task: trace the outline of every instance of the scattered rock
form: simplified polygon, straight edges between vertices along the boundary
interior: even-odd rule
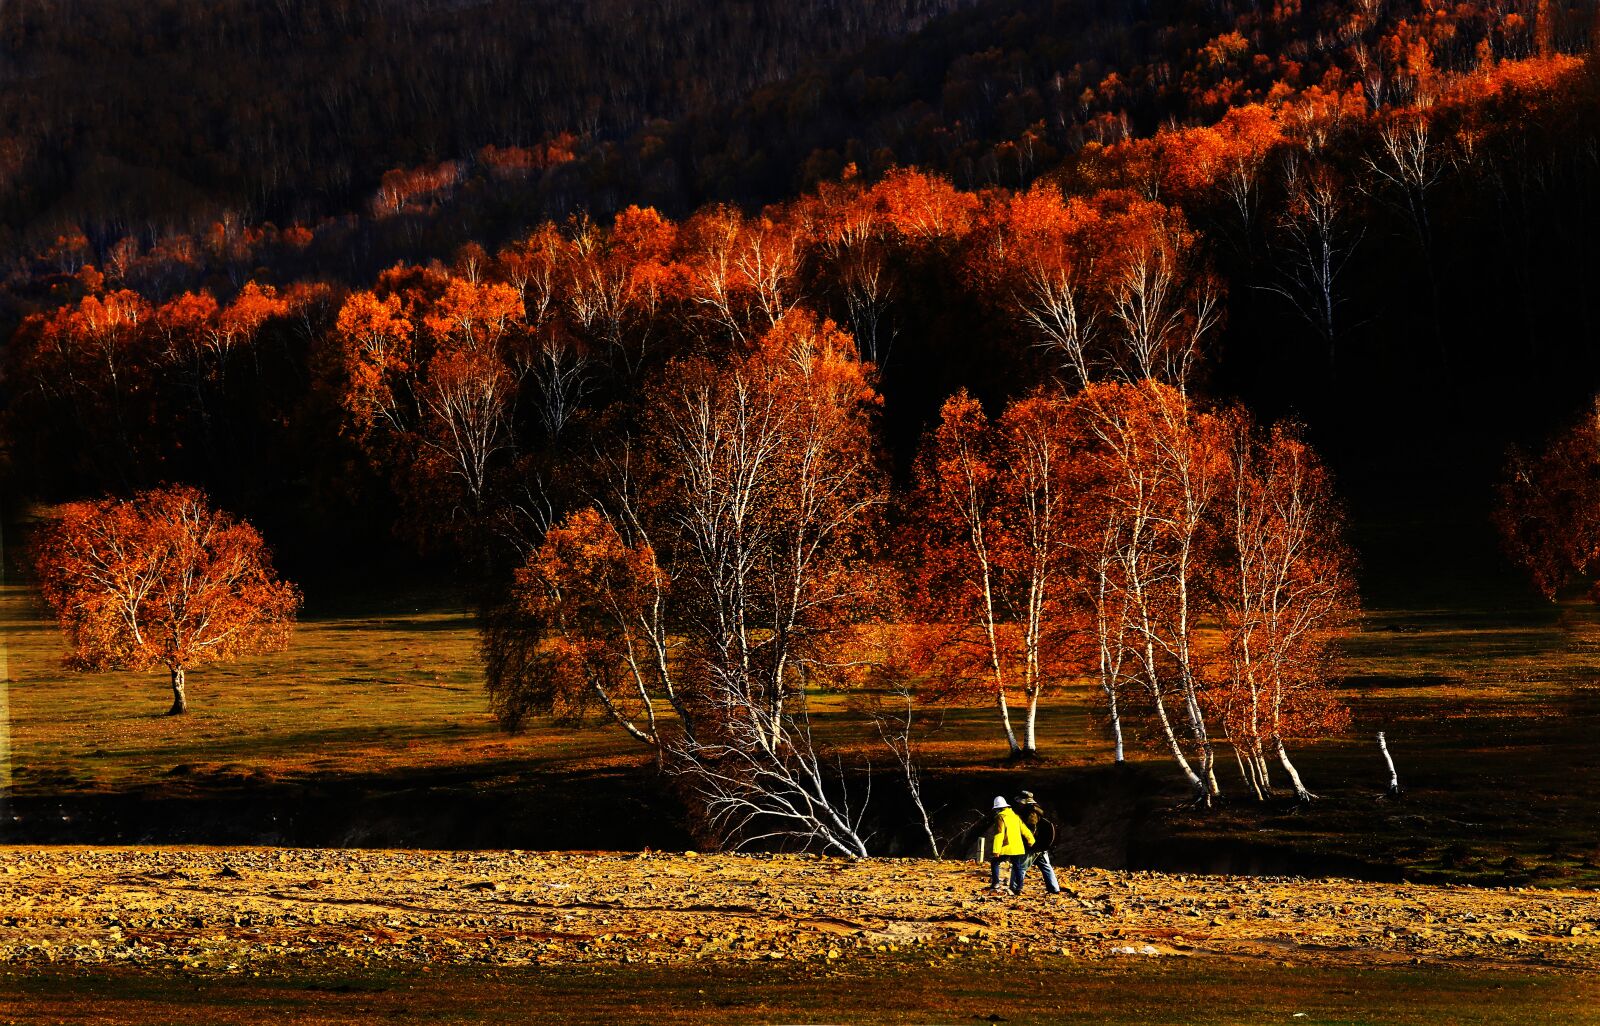
[[[1193,956],[1196,950],[1173,927],[1199,933],[1205,954],[1329,959],[1356,966],[1396,957],[1558,966],[1591,971],[1600,968],[1600,945],[1572,940],[1593,932],[1593,896],[1584,892],[1394,886],[1343,881],[1218,878],[1063,869],[1060,876],[1070,900],[973,901],[971,890],[983,871],[963,863],[705,855],[347,851],[79,849],[0,849],[0,962],[68,962],[198,966],[208,973],[318,958],[359,963],[561,964],[805,959],[836,965],[910,951],[927,960],[1049,953],[1066,958]],[[467,899],[462,894],[506,895],[493,901]]]

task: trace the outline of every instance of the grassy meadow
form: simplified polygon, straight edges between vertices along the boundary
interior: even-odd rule
[[[472,615],[435,597],[422,600],[384,599],[368,604],[360,614],[340,608],[304,619],[288,651],[199,669],[190,673],[190,715],[166,718],[167,673],[76,673],[62,667],[62,637],[25,587],[10,584],[0,594],[9,652],[13,785],[18,796],[56,791],[113,792],[163,779],[172,787],[194,789],[223,776],[264,782],[305,777],[402,773],[446,767],[615,758],[627,748],[605,731],[539,730],[534,745],[498,731],[485,702]]]
[[[1485,883],[1600,885],[1600,801],[1591,787],[1600,759],[1600,613],[1584,603],[1554,606],[1468,595],[1448,605],[1372,608],[1347,648],[1347,690],[1354,721],[1347,735],[1297,750],[1297,765],[1320,801],[1304,810],[1289,802],[1247,802],[1230,754],[1221,752],[1218,771],[1233,800],[1206,814],[1181,808],[1176,774],[1155,748],[1134,743],[1127,800],[1097,805],[1110,753],[1092,689],[1072,688],[1050,698],[1040,717],[1042,761],[1021,768],[1006,762],[992,710],[954,708],[922,743],[932,799],[952,826],[981,794],[1031,785],[1060,809],[1070,854],[1072,836],[1140,834],[1144,850],[1170,853],[1160,868],[1233,869],[1215,855],[1242,846],[1295,855],[1294,869],[1388,867],[1415,878]],[[437,592],[311,602],[289,651],[192,672],[190,716],[168,719],[165,674],[76,673],[63,669],[60,637],[24,584],[0,589],[7,673],[10,796],[18,816],[83,816],[87,807],[120,823],[115,840],[142,839],[127,823],[160,803],[169,826],[152,826],[150,839],[166,839],[172,819],[188,821],[187,841],[203,840],[209,801],[229,800],[236,816],[256,798],[276,806],[321,806],[323,817],[379,796],[387,820],[505,816],[497,832],[419,836],[418,843],[590,847],[680,843],[678,829],[656,829],[631,842],[625,816],[609,816],[611,832],[575,828],[518,842],[519,823],[536,824],[583,807],[589,794],[655,793],[635,810],[641,815],[667,816],[645,752],[601,721],[579,728],[536,722],[515,738],[498,730],[486,707],[472,614],[463,604]],[[832,739],[868,750],[876,742],[860,726],[840,727],[847,696],[834,693],[815,705]],[[1374,735],[1386,730],[1406,793],[1399,802],[1380,799],[1386,777]],[[403,830],[379,834],[378,844],[409,837]],[[248,822],[223,840],[248,840]],[[1084,861],[1106,861],[1105,853],[1084,851]]]

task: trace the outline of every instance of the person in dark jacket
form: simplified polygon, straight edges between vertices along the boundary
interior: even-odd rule
[[[1022,881],[1026,879],[1027,870],[1036,864],[1040,867],[1047,890],[1052,894],[1060,893],[1061,889],[1052,864],[1050,850],[1056,842],[1056,829],[1052,821],[1047,817],[1031,792],[1025,790],[1019,794],[1016,804],[1023,822],[1033,837],[1028,846],[1022,873],[1014,890],[1020,892]]]

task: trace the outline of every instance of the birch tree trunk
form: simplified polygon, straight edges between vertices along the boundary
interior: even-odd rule
[[[186,678],[186,671],[182,666],[171,668],[171,686],[173,694],[173,703],[167,715],[172,716],[186,714],[187,706],[185,690]]]
[[[1020,754],[1021,750],[1011,720],[1007,698],[1004,690],[998,690],[997,695],[997,708],[1009,748],[1010,754],[1014,756]]]
[[[1297,798],[1301,802],[1309,802],[1317,797],[1306,789],[1295,767],[1291,761],[1283,743],[1280,738],[1276,743],[1276,748],[1279,759],[1289,776]]]
[[[1247,786],[1251,788],[1258,801],[1264,798],[1253,759],[1248,769],[1244,757],[1237,744],[1232,746],[1242,778]]]
[[[1111,729],[1114,741],[1114,765],[1121,766],[1125,764],[1124,743],[1117,692],[1115,688],[1107,688]]]
[[[1175,760],[1190,787],[1194,790],[1197,798],[1204,800],[1208,797],[1206,783],[1194,770],[1185,754],[1172,726],[1163,700],[1158,690],[1153,695],[1155,708],[1166,739]]]
[[[1401,790],[1396,769],[1386,742],[1385,732],[1380,731],[1377,738],[1379,747],[1390,773],[1390,778],[1386,792],[1391,797],[1399,797]]]

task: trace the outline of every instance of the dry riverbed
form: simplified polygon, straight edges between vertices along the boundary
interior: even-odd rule
[[[511,966],[810,960],[841,965],[887,958],[939,961],[999,954],[1078,960],[1267,957],[1279,962],[1345,966],[1476,965],[1579,971],[1600,969],[1600,897],[1595,892],[1370,884],[1338,880],[1191,876],[1065,869],[1061,896],[1048,896],[1035,874],[1021,898],[984,894],[985,872],[971,863],[900,860],[847,861],[801,856],[487,852],[475,853],[247,848],[0,848],[0,964],[184,969],[209,974],[266,974],[305,964]]]

